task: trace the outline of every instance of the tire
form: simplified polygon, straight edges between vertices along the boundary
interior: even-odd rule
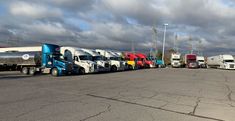
[[[116,72],[117,70],[117,68],[114,64],[112,67],[111,65],[111,70],[112,72]]]
[[[133,70],[134,69],[132,65],[128,65],[128,70]]]
[[[56,76],[56,78],[59,74],[59,72],[57,68],[53,68],[51,71],[51,75],[54,76]]]
[[[80,68],[79,70],[79,74],[84,75],[85,73],[85,69],[84,68]]]
[[[35,75],[36,69],[34,67],[30,67],[32,68],[29,68],[29,75]]]
[[[21,71],[23,74],[28,75],[29,74],[29,70],[28,67],[23,67]]]

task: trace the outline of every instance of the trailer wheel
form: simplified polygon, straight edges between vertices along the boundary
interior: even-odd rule
[[[112,67],[111,65],[111,70],[112,72],[116,72],[117,70],[117,68],[114,64]]]
[[[58,72],[59,73],[57,68],[53,68],[51,72],[51,75],[56,76],[58,76]]]
[[[27,67],[23,67],[21,71],[23,74],[28,75],[29,73],[29,69]]]
[[[33,67],[29,68],[29,74],[31,75],[35,75],[36,70],[34,69],[36,68]]]
[[[84,68],[80,68],[79,70],[79,74],[84,75],[85,73],[85,69]]]

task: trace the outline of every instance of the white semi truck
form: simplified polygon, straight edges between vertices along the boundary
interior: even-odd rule
[[[118,59],[118,57],[110,52],[105,50],[99,49],[94,50],[101,55],[105,60],[109,60],[110,61],[111,69],[112,72],[119,71],[121,71],[125,70],[125,63],[124,63]]]
[[[199,66],[201,68],[206,68],[206,66],[205,57],[203,56],[197,56],[198,67]]]
[[[181,67],[180,58],[181,60],[181,54],[179,53],[172,53],[171,56],[171,66],[174,67]]]
[[[124,70],[128,70],[129,69],[128,67],[127,60],[126,62],[122,56],[124,56],[121,54],[123,53],[118,51],[114,51],[110,50],[112,51],[108,51],[117,57],[117,61],[118,60],[125,65]]]
[[[219,55],[215,56],[209,57],[207,59],[207,67],[210,68],[217,68],[224,69],[233,70],[235,69],[235,65],[234,58],[232,55]]]
[[[110,71],[111,68],[110,63],[108,60],[104,60],[101,55],[94,50],[90,49],[81,48],[81,50],[83,50],[85,52],[89,53],[92,57],[92,61],[96,62],[98,67],[98,71],[101,72],[106,72]]]
[[[79,48],[75,47],[61,47],[61,49],[60,50],[62,55],[64,56],[65,60],[70,61],[68,62],[73,62],[77,65],[79,66],[79,74],[94,73],[98,72],[98,68],[96,63],[92,61],[92,56],[89,54],[85,52]]]

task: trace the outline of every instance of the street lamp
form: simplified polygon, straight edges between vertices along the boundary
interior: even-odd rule
[[[166,32],[166,28],[168,25],[166,22],[164,25],[165,29],[164,27],[164,34],[163,43],[162,56],[162,60],[163,64],[165,64],[164,60],[165,48],[165,44]]]

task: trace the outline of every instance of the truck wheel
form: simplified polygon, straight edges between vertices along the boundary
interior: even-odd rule
[[[58,76],[58,72],[59,73],[57,68],[53,68],[51,72],[51,75],[56,76]]]
[[[80,68],[79,70],[79,74],[84,75],[85,73],[85,69],[84,68]]]
[[[33,67],[29,68],[29,74],[31,75],[35,75],[36,70],[34,69],[36,68]]]
[[[128,65],[128,70],[133,70],[133,66],[132,65]]]
[[[114,64],[112,67],[111,65],[111,70],[112,72],[116,72],[117,70],[117,68]]]
[[[21,71],[23,74],[28,75],[29,73],[29,69],[27,67],[23,67]]]

